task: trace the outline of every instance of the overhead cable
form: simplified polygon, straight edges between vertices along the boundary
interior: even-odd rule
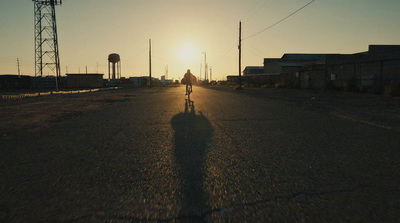
[[[297,10],[285,17],[277,22],[266,28],[252,35],[242,39],[243,40],[245,40],[255,36],[275,26],[285,20],[292,16],[306,7],[315,1],[316,0],[313,0],[311,1]]]
[[[255,4],[254,5],[242,18],[241,20],[243,20],[249,15],[251,11],[252,11],[264,0],[261,0],[259,1]]]

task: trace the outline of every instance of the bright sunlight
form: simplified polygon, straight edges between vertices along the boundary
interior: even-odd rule
[[[193,64],[192,63],[196,64],[198,61],[201,55],[201,52],[194,44],[190,43],[186,43],[182,45],[181,46],[179,50],[179,58],[182,62],[189,63]]]

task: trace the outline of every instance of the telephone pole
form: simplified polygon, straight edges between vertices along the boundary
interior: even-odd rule
[[[207,67],[206,56],[206,52],[203,52],[205,56],[205,79],[204,79],[206,83],[208,79],[207,76]]]
[[[152,85],[152,72],[151,67],[152,69],[151,64],[151,39],[149,39],[149,78],[150,80],[149,85],[150,89]]]
[[[210,84],[212,81],[212,66],[210,66]]]
[[[201,80],[202,66],[202,64],[200,64],[200,74],[199,72],[200,76],[198,77],[200,77],[199,80]]]
[[[240,89],[242,85],[241,82],[241,40],[242,42],[241,35],[241,22],[240,20],[239,27],[239,47],[238,45],[239,53],[239,87]]]
[[[19,58],[17,58],[17,62],[18,72],[18,76],[20,76],[20,67]]]

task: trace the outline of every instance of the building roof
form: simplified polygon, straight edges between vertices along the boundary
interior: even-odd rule
[[[65,75],[70,76],[102,76],[105,74],[97,73],[68,73]]]
[[[249,74],[244,76],[278,76],[281,74],[279,73],[260,73],[258,74]]]
[[[382,51],[382,50],[387,51],[400,51],[400,45],[369,45],[369,51],[379,50]]]
[[[279,64],[283,67],[301,67],[308,64],[325,64],[326,60],[325,61],[326,57],[339,55],[341,54],[284,54],[282,57],[281,61]]]
[[[30,76],[26,75],[10,74],[0,74],[0,78],[5,78],[3,79],[10,78],[30,78]]]
[[[351,54],[350,55],[368,55],[369,53],[369,51],[364,51],[366,52],[362,52]],[[339,54],[342,55],[348,55],[350,54]]]
[[[369,45],[369,50],[368,52],[372,60],[373,59],[395,59],[400,58],[400,45]]]
[[[246,66],[245,69],[264,69],[264,67],[262,66]]]
[[[264,58],[264,63],[267,62],[278,62],[282,59],[280,58]]]
[[[287,60],[304,61],[312,61],[323,60],[327,54],[284,54],[281,59],[283,60]]]

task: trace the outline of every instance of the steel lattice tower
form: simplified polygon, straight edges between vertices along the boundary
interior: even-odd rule
[[[61,75],[60,68],[60,61],[59,56],[58,41],[56,21],[55,6],[62,4],[62,0],[32,0],[34,3],[34,15],[35,37],[35,76],[42,76],[45,68],[51,69],[52,73],[56,75],[57,85],[58,89],[58,81]]]

